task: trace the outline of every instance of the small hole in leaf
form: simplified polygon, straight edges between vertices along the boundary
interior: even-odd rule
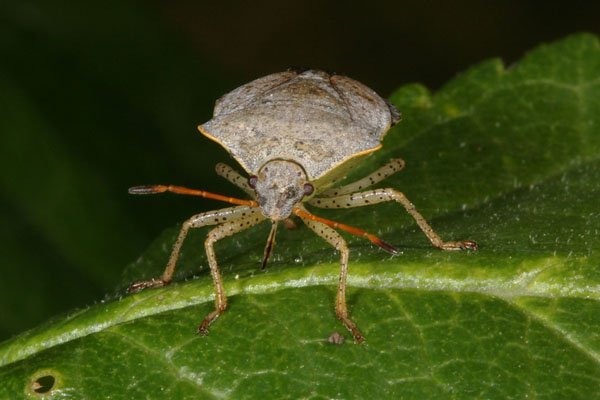
[[[57,370],[50,368],[44,368],[31,375],[28,381],[25,385],[25,392],[28,398],[38,396],[45,399],[48,395],[53,396],[62,385],[63,380],[61,375]]]
[[[37,378],[32,384],[32,388],[34,392],[42,394],[51,391],[55,383],[55,378],[51,375],[44,375]]]

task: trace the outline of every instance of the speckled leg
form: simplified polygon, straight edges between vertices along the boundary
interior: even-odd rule
[[[357,193],[342,195],[336,197],[322,198],[313,198],[308,203],[314,206],[324,208],[349,208],[375,204],[388,201],[396,201],[403,205],[406,210],[415,220],[432,244],[436,247],[446,250],[455,250],[466,249],[477,250],[477,244],[473,241],[469,240],[463,241],[443,241],[435,232],[420,213],[416,209],[414,205],[409,201],[403,193],[391,188],[385,189],[376,189]]]
[[[164,286],[170,282],[173,276],[182,245],[187,235],[188,231],[192,228],[197,228],[209,225],[214,225],[229,221],[239,221],[250,215],[254,216],[256,214],[262,215],[258,209],[253,209],[246,206],[238,206],[226,208],[219,210],[206,212],[195,215],[184,222],[171,253],[168,263],[160,279],[153,278],[147,281],[139,281],[131,284],[128,290],[130,292],[136,292],[147,288]]]
[[[247,215],[240,218],[223,223],[210,231],[205,242],[205,246],[215,290],[215,310],[207,315],[200,325],[198,329],[197,333],[201,335],[207,335],[209,325],[217,319],[222,312],[226,310],[227,302],[226,297],[214,250],[214,243],[223,238],[227,237],[258,224],[266,219],[262,214],[259,209],[250,209]]]
[[[341,266],[335,307],[337,316],[352,334],[356,343],[364,342],[364,338],[352,320],[348,316],[348,312],[346,302],[346,284],[348,264],[349,254],[349,249],[346,243],[339,233],[332,228],[320,222],[311,220],[307,218],[301,217],[304,223],[314,231],[317,235],[321,237],[338,250],[341,256]]]
[[[226,179],[230,182],[243,190],[254,199],[255,197],[255,191],[248,185],[247,178],[244,177],[231,167],[229,165],[222,163],[218,163],[216,166],[216,171],[218,175]]]
[[[346,185],[336,188],[329,189],[318,195],[320,197],[333,197],[360,191],[379,182],[393,174],[400,171],[405,167],[405,161],[399,158],[391,161],[366,177]]]

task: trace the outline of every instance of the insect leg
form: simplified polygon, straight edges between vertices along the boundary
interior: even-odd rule
[[[314,221],[318,221],[334,228],[341,229],[358,236],[364,237],[385,250],[393,254],[398,254],[398,251],[392,246],[375,236],[363,230],[337,222],[337,221],[330,220],[320,217],[308,212],[304,207],[297,207],[293,209],[293,213],[304,219],[308,219]]]
[[[327,190],[317,196],[324,197],[332,197],[346,194],[350,194],[362,190],[379,182],[393,174],[400,171],[405,167],[405,161],[399,158],[391,160],[391,161],[367,176],[359,180],[340,187]]]
[[[206,252],[213,280],[215,291],[215,310],[208,314],[199,327],[197,333],[201,335],[207,335],[209,326],[227,308],[227,302],[220,272],[219,271],[216,256],[214,250],[214,243],[223,238],[227,237],[251,227],[267,219],[262,214],[259,209],[250,209],[246,215],[223,223],[209,232],[205,244]]]
[[[327,198],[313,198],[308,203],[314,206],[324,208],[349,208],[370,205],[390,201],[396,201],[403,205],[407,212],[414,218],[418,225],[430,241],[434,246],[446,250],[455,250],[466,249],[477,250],[478,246],[473,240],[457,241],[443,241],[437,234],[415,207],[406,197],[403,193],[391,188],[385,189],[377,189],[356,193]]]
[[[243,190],[249,195],[253,198],[255,198],[255,194],[254,190],[248,185],[247,178],[244,177],[227,164],[221,163],[216,164],[216,171],[218,175],[226,179],[233,184],[237,186]]]
[[[160,279],[153,278],[147,281],[141,281],[131,284],[127,291],[132,292],[136,292],[147,288],[164,286],[169,283],[172,279],[181,248],[189,230],[192,228],[198,228],[203,226],[219,224],[231,220],[238,220],[249,215],[260,214],[259,209],[252,209],[247,206],[237,206],[214,211],[205,212],[193,216],[184,222],[174,245],[167,265]]]
[[[340,273],[335,306],[337,316],[352,334],[357,344],[365,340],[354,322],[349,317],[346,302],[346,284],[348,265],[349,253],[349,249],[343,238],[332,228],[321,222],[300,216],[304,223],[318,235],[334,247],[340,252],[341,263]]]

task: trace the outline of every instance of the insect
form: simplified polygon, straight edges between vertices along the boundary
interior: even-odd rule
[[[399,202],[413,218],[434,246],[445,250],[478,249],[474,241],[443,241],[403,193],[391,188],[368,190],[364,189],[403,169],[405,164],[401,159],[393,160],[363,179],[337,188],[331,188],[365,158],[382,146],[381,141],[389,129],[401,119],[399,111],[366,86],[345,76],[317,70],[289,70],[252,81],[221,97],[216,103],[213,118],[198,127],[201,133],[223,146],[250,176],[246,179],[232,168],[220,162],[216,167],[216,173],[244,190],[253,200],[247,200],[171,185],[136,186],[129,189],[131,194],[148,194],[171,192],[220,200],[236,206],[194,215],[184,222],[161,278],[133,283],[128,290],[132,292],[168,284],[172,279],[182,245],[190,229],[210,225],[217,225],[206,237],[205,248],[215,289],[215,310],[209,313],[198,328],[198,334],[207,335],[209,326],[226,310],[227,300],[213,246],[215,242],[268,220],[272,223],[262,262],[264,268],[273,250],[278,223],[293,224],[290,217],[295,214],[312,230],[341,253],[341,266],[335,306],[337,316],[353,336],[356,343],[364,341],[364,337],[350,318],[346,303],[346,283],[350,248],[335,228],[363,237],[392,254],[399,253],[395,248],[375,236],[360,229],[316,216],[305,208],[304,203],[320,208],[351,208],[391,201]]]

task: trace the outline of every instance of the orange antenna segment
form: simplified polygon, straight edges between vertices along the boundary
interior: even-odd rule
[[[199,190],[191,189],[183,187],[170,185],[149,185],[147,186],[138,186],[129,188],[128,191],[131,194],[141,195],[168,192],[187,195],[191,195],[223,201],[228,203],[242,205],[246,205],[252,208],[258,207],[259,205],[255,200],[245,200],[221,195]]]
[[[299,208],[294,208],[293,213],[299,216],[323,223],[337,229],[338,228],[348,232],[355,235],[365,237],[378,246],[389,252],[393,254],[399,254],[398,250],[397,250],[392,246],[375,236],[363,230],[323,218],[317,216],[308,212],[304,211]]]

